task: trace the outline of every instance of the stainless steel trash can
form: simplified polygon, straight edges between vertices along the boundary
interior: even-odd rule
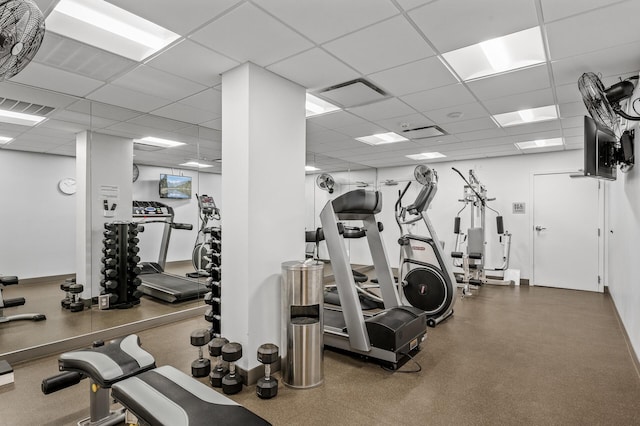
[[[282,325],[281,360],[282,380],[285,385],[294,388],[310,388],[320,385],[323,381],[323,300],[324,294],[323,273],[324,263],[312,261],[303,262],[297,261],[290,261],[282,263]]]

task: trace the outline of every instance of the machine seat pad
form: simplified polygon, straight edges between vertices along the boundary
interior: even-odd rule
[[[18,277],[16,276],[0,276],[0,285],[14,285],[19,283]]]
[[[137,335],[133,334],[126,337],[114,340],[102,346],[64,353],[60,356],[58,361],[60,371],[75,371],[83,374],[91,378],[103,388],[109,388],[115,383],[142,372],[155,368],[155,361],[152,355],[142,349]]]
[[[461,252],[451,252],[451,257],[454,258],[463,258],[463,253]]]
[[[382,197],[379,191],[367,191],[363,189],[357,189],[348,192],[338,197],[332,201],[334,212],[337,214],[376,214],[380,212],[382,207]]]
[[[474,252],[472,252],[468,254],[469,259],[482,259],[482,253]]]
[[[270,423],[223,395],[170,366],[163,366],[156,369],[148,371],[115,384],[112,389],[112,396],[135,415],[142,423],[157,426],[163,425],[172,426],[227,425],[270,425]]]

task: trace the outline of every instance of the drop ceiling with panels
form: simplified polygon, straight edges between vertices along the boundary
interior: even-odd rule
[[[326,171],[344,170],[357,164],[372,167],[416,164],[405,156],[434,150],[447,156],[439,161],[525,154],[513,145],[517,142],[564,137],[564,145],[533,150],[539,152],[582,148],[582,116],[586,114],[575,82],[584,71],[600,73],[606,86],[640,71],[640,1],[582,0],[303,0],[179,0],[106,0],[110,3],[177,33],[180,37],[156,54],[138,62],[49,31],[35,59],[20,74],[0,84],[0,97],[53,107],[46,120],[35,127],[0,124],[1,135],[15,138],[0,148],[64,155],[75,154],[75,133],[90,127],[102,133],[134,138],[150,136],[187,142],[182,147],[147,152],[136,150],[136,163],[173,167],[200,156],[210,161],[221,156],[221,74],[249,60],[301,85],[311,93],[331,100],[330,88],[360,78],[382,90],[365,103],[307,119],[307,161]],[[462,80],[444,58],[446,52],[535,27],[540,28],[545,48],[544,63],[474,80]],[[560,116],[554,120],[501,128],[491,115],[554,104]],[[356,137],[436,125],[445,132],[443,136],[410,139],[405,142],[373,146],[356,141]],[[47,17],[59,1],[35,0]],[[220,172],[219,164],[206,171]]]

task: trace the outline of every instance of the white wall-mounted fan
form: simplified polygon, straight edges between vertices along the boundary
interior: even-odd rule
[[[326,173],[321,173],[323,174],[318,175],[316,179],[316,184],[319,188],[328,192],[331,194],[334,192],[335,181],[333,177],[330,175]]]
[[[6,80],[19,73],[34,57],[41,45],[45,32],[45,21],[42,13],[32,0],[0,0],[0,80]]]
[[[599,126],[613,133],[618,140],[615,146],[611,146],[614,165],[619,164],[622,172],[628,172],[634,165],[633,148],[634,131],[622,130],[619,117],[633,121],[640,121],[640,117],[630,115],[622,110],[621,102],[630,98],[636,86],[628,79],[615,84],[606,89],[599,77],[591,72],[586,72],[578,79],[578,86],[584,103],[590,115]]]

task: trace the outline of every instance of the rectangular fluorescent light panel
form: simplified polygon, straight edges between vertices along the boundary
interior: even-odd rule
[[[377,145],[407,141],[409,140],[404,137],[393,132],[384,133],[376,134],[368,136],[356,138],[355,139],[361,142],[371,145]]]
[[[206,168],[213,167],[213,165],[212,165],[201,163],[194,161],[188,161],[190,162],[186,162],[179,165],[182,166],[193,167],[202,168]]]
[[[555,105],[522,110],[500,114],[493,115],[493,117],[500,126],[505,127],[537,122],[552,120],[558,118],[556,107]]]
[[[530,141],[521,142],[515,143],[518,149],[522,150],[531,149],[542,148],[556,146],[560,146],[564,144],[563,138],[553,138],[551,139],[545,139]]]
[[[447,156],[438,152],[427,152],[425,153],[424,153],[408,155],[405,157],[415,160],[426,160],[430,159],[443,158]]]
[[[163,48],[179,38],[180,36],[158,25],[103,0],[61,0],[46,19],[46,29],[56,33],[128,58],[136,61],[140,61]]]
[[[19,125],[30,126],[34,126],[39,123],[46,119],[46,117],[36,115],[21,113],[13,111],[5,110],[0,110],[0,122],[2,122]]]
[[[141,139],[134,139],[134,143],[159,147],[164,148],[168,148],[180,146],[186,143],[175,141],[169,140],[153,137],[145,137]]]
[[[442,55],[454,71],[465,81],[480,78],[546,62],[546,57],[542,40],[540,28],[536,27],[489,40],[449,52]]]
[[[307,93],[306,96],[306,118],[311,117],[335,111],[340,110],[340,108],[311,94]]]
[[[0,144],[5,144],[14,139],[9,137],[0,136]]]
[[[320,169],[313,166],[306,165],[305,167],[305,171],[319,171]]]

